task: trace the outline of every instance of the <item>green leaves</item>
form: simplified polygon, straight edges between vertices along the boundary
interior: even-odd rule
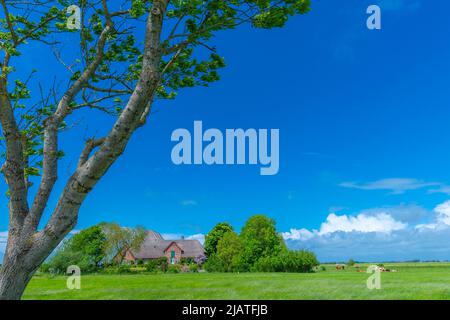
[[[223,222],[225,223],[218,223],[207,235],[205,239],[204,247],[205,251],[205,254],[209,257],[213,255],[217,252],[217,248],[218,242],[222,239],[225,234],[229,232],[233,232],[233,228],[230,224]]]
[[[130,13],[131,17],[136,18],[138,18],[144,15],[148,9],[146,3],[149,1],[139,0],[133,0],[131,1],[132,3]]]
[[[8,79],[15,70],[14,63],[19,63],[22,46],[31,46],[37,42],[57,48],[57,63],[61,63],[68,71],[55,82],[72,84],[80,78],[88,66],[100,56],[98,43],[102,43],[101,60],[79,94],[70,98],[70,112],[86,106],[116,116],[120,114],[140,78],[143,66],[144,44],[148,32],[153,29],[146,26],[148,14],[154,4],[162,0],[128,0],[119,6],[111,1],[107,2],[108,16],[101,1],[79,0],[54,0],[43,6],[22,4],[13,6],[8,5],[9,10],[0,21],[0,47],[8,63],[3,64],[0,77],[8,81],[9,98],[18,118],[19,125],[24,142],[24,157],[28,165],[26,175],[38,175],[42,159],[42,148],[45,119],[51,115],[63,93],[51,90],[52,103],[42,97],[47,93],[31,91],[27,81],[16,79],[12,82]],[[269,29],[284,26],[290,17],[308,12],[311,0],[171,0],[166,11],[161,32],[160,46],[155,40],[155,47],[145,55],[152,55],[151,62],[159,62],[155,77],[157,91],[150,93],[160,99],[174,99],[182,89],[208,85],[220,79],[220,70],[226,66],[225,61],[216,47],[214,36],[218,33],[228,31],[244,24],[259,28]],[[69,5],[78,5],[81,10],[81,30],[68,30],[67,24]],[[99,40],[107,25],[108,29],[106,43]],[[32,76],[43,75],[39,82],[47,80],[46,74],[33,71]],[[71,48],[65,57],[62,51],[66,47]]]
[[[45,271],[58,274],[65,274],[67,269],[71,265],[77,265],[86,273],[98,271],[101,267],[105,256],[105,249],[107,245],[107,239],[100,224],[83,230],[67,240],[66,240],[64,244],[50,260],[43,267]]]
[[[290,16],[297,14],[303,14],[309,11],[310,1],[308,0],[302,0],[298,1],[285,1],[285,6],[271,6],[267,3],[267,7],[262,7],[261,13],[255,15],[252,22],[254,27],[261,28],[270,29],[276,27],[283,27],[288,20]],[[269,2],[268,0],[263,2]]]

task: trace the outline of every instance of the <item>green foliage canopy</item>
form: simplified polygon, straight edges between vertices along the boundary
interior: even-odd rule
[[[105,257],[104,250],[106,246],[106,237],[102,230],[101,226],[97,225],[83,230],[67,240],[51,259],[43,266],[43,270],[59,274],[65,274],[69,266],[76,265],[85,273],[94,272],[100,268]]]
[[[126,227],[122,227],[116,223],[102,223],[101,226],[106,238],[105,247],[105,256],[109,262],[114,262],[120,264],[123,260],[125,256],[126,251],[130,249],[138,249],[141,245],[145,238],[146,234],[145,228],[141,226],[138,226],[134,228]]]
[[[212,230],[206,235],[205,240],[204,247],[206,256],[208,257],[212,257],[217,251],[217,247],[218,243],[226,233],[233,231],[233,227],[228,223],[224,222],[221,222],[214,226]]]
[[[227,231],[219,241],[217,247],[217,258],[220,262],[222,266],[222,271],[227,272],[240,271],[240,264],[241,254],[244,247],[240,238],[235,231]]]
[[[284,242],[280,234],[276,230],[275,221],[263,215],[255,215],[248,220],[242,229],[240,236],[244,245],[244,249],[242,253],[242,262],[250,268],[253,265],[262,257],[277,255],[277,254],[286,249]]]

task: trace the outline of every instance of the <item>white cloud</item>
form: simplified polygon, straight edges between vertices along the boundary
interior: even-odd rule
[[[437,218],[438,222],[440,222],[446,225],[450,226],[450,201],[446,201],[446,202],[439,205],[434,209],[437,214]]]
[[[202,244],[204,243],[205,239],[205,235],[203,234],[196,234],[189,236],[185,237],[185,239],[192,240],[197,240]]]
[[[416,229],[441,229],[450,226],[450,200],[449,200],[435,207],[434,211],[435,215],[435,219],[433,222],[426,224],[420,224],[416,226]]]
[[[282,233],[283,238],[286,240],[307,240],[313,237],[314,237],[314,232],[312,232],[304,228],[300,229],[297,229],[291,228],[289,232],[286,232]]]
[[[164,233],[160,235],[166,240],[178,240],[183,238],[187,240],[197,240],[201,243],[203,244],[204,243],[205,235],[200,233],[198,234],[189,235],[185,235],[178,233]]]
[[[397,230],[405,229],[407,225],[394,219],[389,215],[385,213],[381,213],[371,216],[363,213],[356,216],[338,215],[331,213],[320,227],[319,235],[340,231],[347,232],[351,232],[355,231],[360,232],[389,232]]]
[[[379,212],[380,209],[369,209],[355,216],[347,215],[337,215],[334,213],[329,214],[325,222],[322,223],[319,230],[309,230],[304,228],[300,229],[291,228],[289,232],[282,233],[283,238],[286,240],[300,240],[300,241],[312,239],[316,236],[321,236],[337,232],[351,232],[368,233],[372,232],[385,233],[389,233],[393,231],[401,230],[407,228],[407,224],[396,220],[392,216],[385,212]]]
[[[405,178],[390,178],[386,179],[383,179],[371,182],[364,183],[350,182],[344,182],[339,185],[343,187],[356,189],[365,190],[387,190],[394,194],[401,194],[407,191],[420,189],[430,187],[436,186],[440,186],[443,184],[436,182],[425,182],[417,179]]]
[[[385,261],[422,259],[423,260],[450,260],[450,247],[445,244],[450,242],[450,200],[436,206],[435,210],[429,211],[416,205],[408,206],[403,205],[396,207],[376,208],[362,211],[355,215],[342,215],[330,214],[321,225],[319,230],[293,229],[282,234],[288,246],[297,249],[309,249],[315,252],[321,261],[345,261],[350,258],[362,261]],[[426,219],[427,223],[416,223]],[[413,220],[416,224],[406,223]],[[408,210],[412,211],[409,215]]]

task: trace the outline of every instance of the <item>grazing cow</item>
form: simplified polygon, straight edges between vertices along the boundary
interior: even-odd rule
[[[345,265],[337,264],[336,265],[336,270],[345,270]]]

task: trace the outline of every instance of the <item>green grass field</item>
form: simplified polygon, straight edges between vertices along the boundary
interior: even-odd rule
[[[66,277],[37,276],[33,278],[26,291],[23,299],[186,299],[450,299],[450,263],[403,263],[399,264],[384,264],[388,268],[394,269],[398,272],[381,273],[381,290],[367,290],[366,283],[369,274],[356,272],[353,267],[344,271],[336,271],[334,266],[327,265],[326,270],[308,274],[260,273],[225,274],[204,273],[190,274],[149,274],[127,275],[87,275],[82,277],[81,290],[66,290]]]

